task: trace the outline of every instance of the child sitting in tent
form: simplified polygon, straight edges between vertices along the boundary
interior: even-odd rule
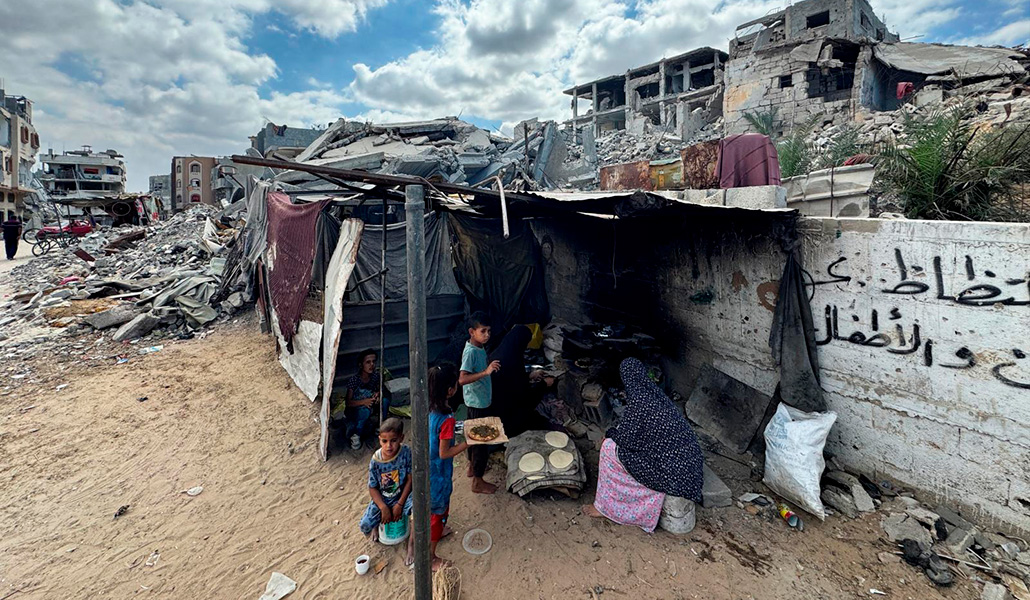
[[[408,518],[412,511],[412,500],[410,496],[412,488],[412,456],[410,448],[403,445],[403,422],[397,418],[389,418],[382,423],[379,430],[379,438],[380,448],[373,455],[369,465],[368,484],[371,500],[359,524],[362,533],[369,537],[374,541],[378,540],[380,523],[388,523]]]

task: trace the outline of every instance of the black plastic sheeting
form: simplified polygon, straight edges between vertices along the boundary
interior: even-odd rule
[[[547,323],[550,319],[550,311],[544,284],[543,267],[537,242],[527,222],[515,220],[510,222],[510,237],[504,240],[501,220],[484,219],[452,213],[449,218],[453,236],[452,247],[457,283],[465,293],[470,312],[483,311],[490,316],[494,332],[508,331],[514,324]]]

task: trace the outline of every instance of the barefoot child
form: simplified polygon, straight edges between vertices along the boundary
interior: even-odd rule
[[[468,329],[470,338],[464,347],[459,377],[465,403],[468,408],[468,419],[491,416],[492,390],[491,375],[501,369],[500,361],[488,362],[487,355],[484,347],[491,337],[491,328],[487,315],[482,312],[476,312],[469,316]],[[468,449],[470,468],[469,474],[472,478],[472,491],[476,493],[493,494],[497,487],[484,480],[490,450],[490,446],[478,445]]]
[[[436,548],[440,539],[451,533],[450,528],[446,527],[449,511],[450,497],[452,492],[453,458],[467,449],[466,442],[454,445],[455,420],[447,400],[457,394],[458,378],[457,370],[453,364],[444,363],[429,370],[428,377],[429,405],[430,410],[429,423],[430,467],[429,471],[431,508],[430,531],[432,566],[434,571],[448,563],[436,555]],[[413,537],[409,539],[408,556],[408,564],[413,562]]]
[[[412,510],[412,501],[410,495],[412,487],[411,473],[412,469],[412,458],[410,448],[401,444],[404,438],[402,420],[395,418],[389,418],[382,423],[379,430],[380,449],[375,452],[369,464],[368,486],[371,500],[360,522],[360,530],[374,541],[378,540],[380,523],[388,523],[409,517]]]

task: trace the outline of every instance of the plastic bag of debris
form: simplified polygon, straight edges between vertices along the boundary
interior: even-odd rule
[[[807,413],[780,403],[765,431],[766,451],[764,483],[774,491],[824,521],[826,514],[821,499],[820,479],[825,468],[823,453],[825,442],[837,416],[835,412]]]

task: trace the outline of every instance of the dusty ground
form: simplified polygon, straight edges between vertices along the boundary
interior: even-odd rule
[[[290,599],[334,599],[411,598],[411,579],[399,548],[374,547],[359,534],[356,525],[368,499],[364,482],[369,452],[339,454],[325,464],[319,461],[314,410],[274,361],[273,346],[247,317],[235,325],[224,325],[205,339],[168,343],[164,350],[120,365],[88,363],[73,357],[33,363],[31,376],[16,380],[4,373],[0,394],[0,600],[113,598],[258,599],[272,571],[283,572],[300,584]],[[579,517],[579,501],[538,497],[526,502],[508,493],[472,497],[465,479],[463,458],[459,458],[451,524],[460,533],[481,526],[493,533],[494,549],[479,558],[464,553],[457,538],[441,542],[440,553],[460,567],[466,599],[592,598],[591,590],[603,587],[599,600],[702,598],[710,600],[872,598],[870,588],[884,591],[889,599],[979,599],[979,589],[967,580],[944,592],[934,589],[921,574],[902,564],[881,564],[876,554],[891,547],[880,539],[879,514],[854,521],[809,519],[804,533],[791,532],[782,522],[769,522],[735,507],[700,511],[697,530],[686,536],[654,534]],[[357,577],[352,560],[364,551],[389,562],[381,574]],[[199,484],[205,489],[195,498],[181,492]],[[729,479],[737,492],[753,484]],[[114,513],[125,504],[128,512],[115,520]],[[496,482],[501,477],[495,468],[487,476]]]

